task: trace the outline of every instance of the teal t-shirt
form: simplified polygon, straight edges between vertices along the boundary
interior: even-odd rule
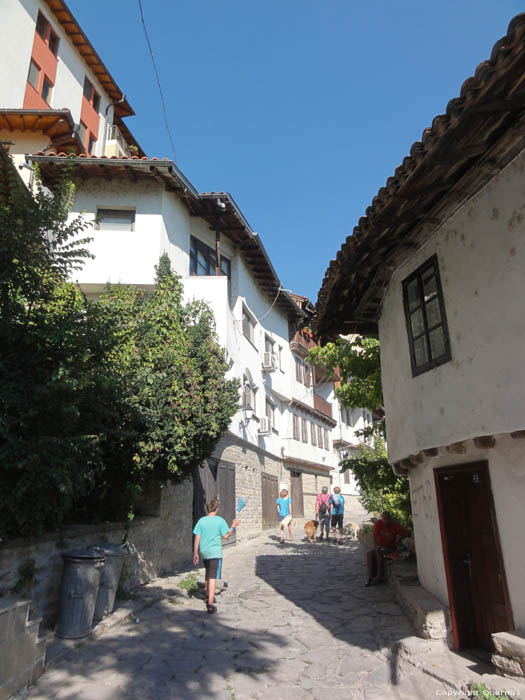
[[[290,514],[291,499],[289,496],[285,498],[279,497],[275,500],[278,506],[278,515],[284,517]]]
[[[200,540],[199,547],[202,558],[205,559],[222,558],[222,537],[228,533],[230,528],[222,517],[217,515],[213,516],[206,516],[199,519],[192,533],[200,536]]]

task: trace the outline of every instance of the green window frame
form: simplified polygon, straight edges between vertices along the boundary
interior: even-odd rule
[[[417,376],[451,360],[451,353],[450,340],[438,265],[437,255],[434,255],[403,281],[403,299],[409,344],[412,372],[413,376]]]

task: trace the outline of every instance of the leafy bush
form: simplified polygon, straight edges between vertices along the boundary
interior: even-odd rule
[[[381,512],[388,509],[394,519],[408,529],[412,529],[412,521],[409,483],[408,479],[396,477],[388,461],[384,441],[380,436],[376,436],[374,448],[363,444],[360,449],[358,455],[342,462],[340,466],[342,472],[350,469],[355,477],[360,490],[360,501],[369,512]]]
[[[38,184],[33,200],[12,169],[6,187],[0,193],[0,537],[38,535],[73,519],[124,519],[136,496],[150,479],[161,485],[168,479],[183,480],[211,452],[238,407],[239,383],[225,378],[228,367],[215,336],[212,312],[202,302],[183,306],[181,282],[171,270],[167,256],[159,261],[156,290],[151,296],[133,288],[111,287],[99,302],[89,302],[66,278],[89,255],[84,246],[89,239],[78,239],[84,227],[80,218],[69,221],[74,189],[64,176],[52,196]]]

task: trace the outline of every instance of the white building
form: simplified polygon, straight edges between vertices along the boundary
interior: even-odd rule
[[[332,333],[379,330],[389,458],[396,471],[410,478],[419,577],[423,586],[450,609],[454,645],[458,649],[475,646],[492,648],[492,634],[525,627],[524,563],[520,538],[524,527],[525,472],[523,459],[525,370],[523,360],[525,328],[521,303],[525,289],[525,226],[523,184],[525,164],[522,111],[525,100],[525,15],[520,15],[511,22],[507,35],[496,44],[490,57],[464,85],[460,97],[448,103],[446,115],[439,115],[376,198],[336,260],[320,293],[316,331],[328,338]],[[520,667],[496,655],[493,661],[508,673]],[[348,269],[356,270],[354,284],[348,285]]]
[[[315,495],[338,474],[341,447],[352,437],[336,405],[333,384],[303,362],[309,345],[301,331],[304,297],[293,296],[283,289],[257,233],[253,231],[229,193],[199,193],[172,161],[147,157],[122,121],[134,112],[63,0],[5,0],[2,9],[5,51],[11,70],[0,86],[0,138],[29,183],[32,163],[38,163],[45,183],[52,184],[67,161],[78,188],[73,216],[82,211],[90,224],[91,250],[96,259],[86,263],[76,279],[88,297],[96,300],[108,282],[136,285],[146,290],[153,289],[156,263],[165,251],[175,271],[183,278],[186,299],[199,298],[209,303],[215,315],[218,338],[233,362],[231,373],[242,381],[242,405],[213,457],[196,478],[195,513],[200,512],[204,498],[219,491],[227,513],[233,517],[235,495],[248,496],[251,507],[245,510],[243,532],[274,524],[276,516],[275,500],[280,482],[289,485],[296,517],[313,518]],[[343,492],[352,493],[352,484],[343,482]]]

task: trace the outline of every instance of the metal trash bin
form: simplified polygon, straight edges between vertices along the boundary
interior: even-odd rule
[[[100,582],[95,607],[93,621],[97,622],[112,613],[124,559],[129,553],[127,545],[122,545],[110,543],[105,543],[101,544],[97,544],[97,548],[105,553],[105,562],[101,572]]]
[[[61,583],[59,616],[56,631],[58,637],[69,639],[77,639],[90,635],[101,572],[105,558],[104,552],[94,548],[67,551],[61,554],[64,561],[64,566]]]

